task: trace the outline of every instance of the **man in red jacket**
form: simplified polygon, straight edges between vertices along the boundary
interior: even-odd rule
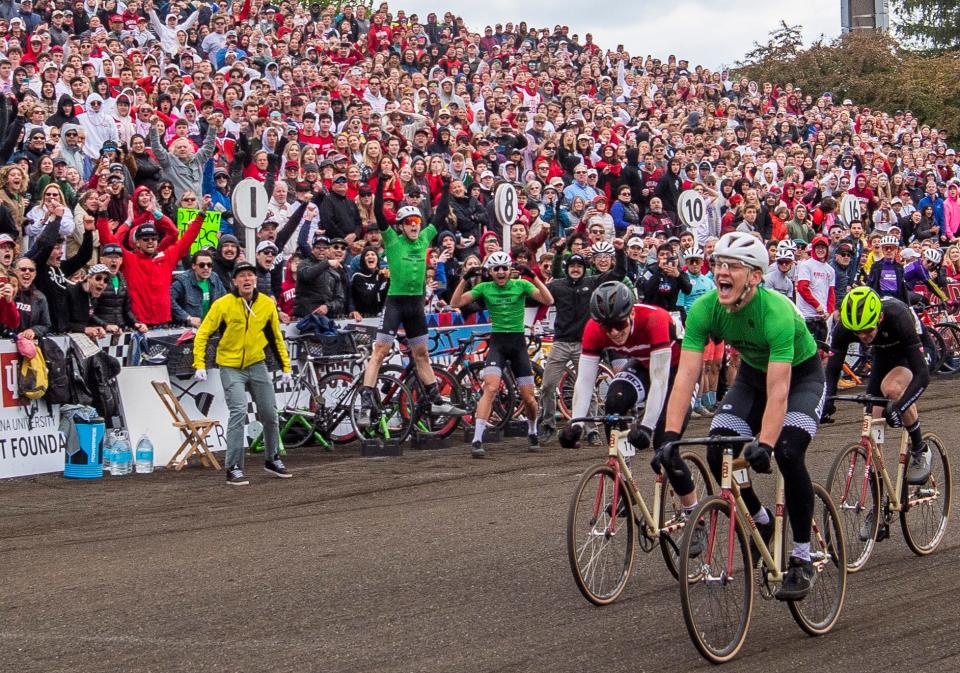
[[[158,253],[159,233],[152,223],[146,222],[137,229],[135,243],[137,249],[132,251],[122,247],[125,273],[128,282],[132,309],[137,319],[150,327],[171,322],[171,304],[170,291],[173,273],[178,261],[188,253],[192,244],[198,235],[206,213],[201,210],[178,242]],[[106,218],[98,218],[97,223],[101,245],[120,243],[111,230]]]

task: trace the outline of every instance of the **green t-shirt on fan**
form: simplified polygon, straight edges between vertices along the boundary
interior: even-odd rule
[[[766,371],[770,362],[784,362],[796,365],[817,354],[817,346],[796,306],[782,294],[760,287],[747,305],[733,313],[719,303],[716,289],[710,291],[695,302],[688,311],[682,349],[695,352],[703,352],[708,339],[723,340],[739,352],[744,362],[757,370]]]
[[[492,327],[492,333],[524,333],[525,299],[536,291],[536,287],[529,281],[520,279],[509,279],[502,288],[493,281],[480,282],[469,292],[474,299],[482,299],[491,317]]]

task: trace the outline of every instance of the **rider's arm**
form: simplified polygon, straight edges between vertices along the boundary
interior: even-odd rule
[[[640,424],[651,430],[655,428],[663,411],[666,400],[672,353],[672,348],[668,346],[651,352],[650,356],[649,373],[650,385],[643,418]]]
[[[577,418],[587,415],[593,395],[599,366],[600,356],[581,354],[578,365],[576,382],[574,388],[572,407],[572,417]]]
[[[836,393],[837,383],[842,371],[842,366],[847,354],[849,347],[853,340],[853,333],[846,329],[841,323],[834,328],[831,338],[830,345],[831,354],[827,362],[825,372],[826,398],[832,397]]]
[[[529,296],[544,306],[550,306],[554,304],[554,299],[550,291],[536,275],[535,275],[530,278],[530,282],[534,285],[535,289]]]
[[[665,431],[674,433],[678,435],[682,433],[684,422],[688,413],[694,389],[699,381],[703,360],[703,351],[683,350],[680,359],[671,394],[667,405]],[[651,357],[651,366],[653,361]]]
[[[477,290],[483,284],[478,284],[472,291],[464,292],[466,281],[462,276],[455,289],[450,301],[451,308],[461,308],[473,302],[482,295],[482,291]]]
[[[767,399],[762,419],[760,432],[757,438],[760,444],[764,444],[770,447],[774,447],[781,433],[786,413],[792,368],[792,362],[770,362],[768,365],[766,390],[767,394]]]

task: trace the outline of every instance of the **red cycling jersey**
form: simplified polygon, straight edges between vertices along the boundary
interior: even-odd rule
[[[582,355],[599,357],[604,349],[611,349],[624,356],[638,359],[644,367],[649,368],[650,352],[668,345],[672,348],[671,367],[675,368],[679,361],[680,353],[680,343],[676,337],[676,327],[670,314],[662,308],[644,304],[636,304],[633,308],[633,330],[624,344],[616,345],[610,339],[604,329],[592,318],[588,321],[584,330],[582,342]]]

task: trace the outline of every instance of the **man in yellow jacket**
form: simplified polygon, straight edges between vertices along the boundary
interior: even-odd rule
[[[222,385],[230,415],[226,435],[227,443],[226,460],[228,484],[240,486],[249,484],[243,473],[244,457],[244,428],[247,421],[247,407],[246,392],[248,387],[256,405],[258,417],[264,428],[265,470],[276,477],[287,478],[291,477],[279,457],[279,432],[276,399],[272,380],[265,363],[265,349],[272,346],[282,365],[283,373],[281,382],[288,386],[292,380],[290,363],[280,326],[277,306],[274,300],[256,289],[257,278],[255,267],[249,263],[237,263],[233,271],[234,290],[211,305],[195,336],[194,353],[195,380],[206,381],[205,358],[206,346],[210,336],[219,330],[222,334],[216,354],[216,362],[219,366]]]

